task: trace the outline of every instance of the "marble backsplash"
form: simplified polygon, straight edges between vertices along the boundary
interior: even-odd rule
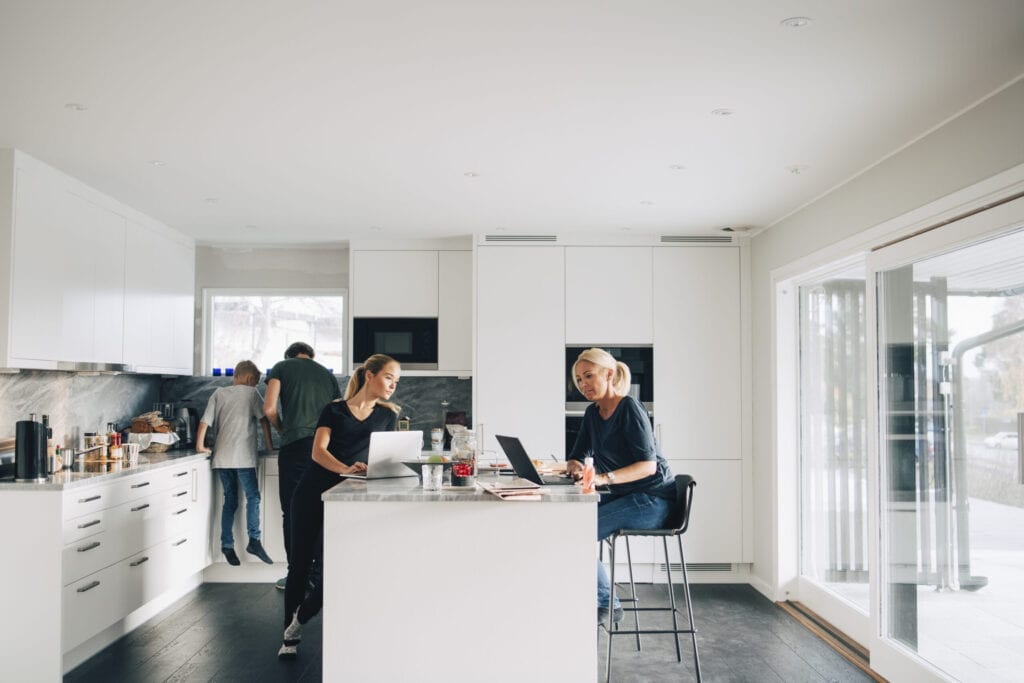
[[[470,380],[453,377],[435,377],[403,376],[391,400],[402,408],[400,416],[410,418],[410,429],[424,431],[425,448],[429,448],[429,433],[431,428],[440,426],[442,418],[442,401],[448,401],[447,411],[452,412],[466,412],[467,424],[472,425],[472,384]],[[160,401],[177,402],[196,410],[200,417],[213,391],[218,387],[231,385],[232,381],[229,377],[203,377],[162,378],[160,385]],[[339,377],[339,387],[343,393],[349,377]],[[266,387],[263,381],[256,387],[261,395],[265,395]],[[264,447],[260,436],[260,448]]]
[[[106,424],[113,421],[121,427],[127,426],[133,416],[150,410],[160,399],[160,377],[144,375],[95,375],[73,372],[24,370],[18,373],[0,375],[0,438],[14,436],[16,421],[28,419],[30,413],[36,413],[39,420],[43,414],[49,415],[55,438],[62,443],[69,443],[81,432],[105,430]]]

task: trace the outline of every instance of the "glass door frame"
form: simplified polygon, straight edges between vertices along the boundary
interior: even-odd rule
[[[889,680],[946,681],[949,677],[900,643],[883,635],[889,614],[882,590],[889,571],[879,549],[886,548],[884,511],[881,506],[884,436],[879,428],[881,407],[885,398],[879,376],[880,356],[884,351],[880,346],[879,312],[880,276],[882,272],[906,266],[938,254],[954,251],[970,244],[1007,233],[1024,224],[1024,198],[1018,198],[934,229],[926,231],[877,249],[869,254],[867,260],[868,368],[868,427],[869,467],[875,483],[869,489],[870,505],[876,521],[872,525],[873,558],[871,584],[871,640],[865,644],[871,652],[871,668]]]

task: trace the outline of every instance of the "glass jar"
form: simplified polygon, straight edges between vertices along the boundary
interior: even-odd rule
[[[475,484],[477,472],[477,441],[474,433],[467,430],[460,430],[452,435],[451,452],[452,467],[451,472],[451,482],[453,486],[470,486]]]

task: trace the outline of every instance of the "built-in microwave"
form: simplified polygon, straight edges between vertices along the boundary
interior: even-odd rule
[[[386,354],[401,363],[403,369],[416,370],[438,370],[438,318],[430,318],[361,317],[353,318],[353,362],[358,365],[373,354],[380,353]]]

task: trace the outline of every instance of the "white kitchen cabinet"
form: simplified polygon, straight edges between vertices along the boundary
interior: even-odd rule
[[[565,323],[566,343],[570,345],[596,345],[651,344],[653,336],[652,275],[652,247],[586,246],[565,247]]]
[[[4,367],[56,369],[67,363],[130,364],[144,371],[192,374],[194,321],[194,248],[191,240],[162,226],[140,236],[141,223],[156,224],[132,209],[15,150],[0,150],[0,362]],[[150,256],[140,262],[132,259],[141,249]],[[155,248],[161,240],[169,242],[163,250]],[[148,357],[144,364],[136,361],[140,354]]]
[[[666,459],[740,459],[742,412],[741,389],[741,335],[740,256],[738,247],[670,247],[656,249],[654,256],[654,393],[656,431]]]
[[[16,589],[7,592],[6,611],[25,616],[0,627],[0,656],[4,661],[4,674],[11,680],[58,680],[73,650],[75,663],[105,646],[94,637],[116,623],[132,624],[129,616],[170,591],[177,591],[208,564],[209,462],[204,459],[182,459],[157,468],[100,480],[94,485],[61,489],[22,488],[0,490],[0,518],[21,520],[7,536],[8,555],[20,561],[0,563],[0,582]],[[118,634],[108,633],[103,637],[116,638]]]
[[[352,250],[351,255],[351,270],[352,290],[350,294],[353,317],[438,317],[438,283],[439,273],[438,250]]]
[[[742,462],[738,460],[670,460],[669,464],[675,474],[688,474],[697,482],[688,530],[683,536],[684,551],[688,563],[733,563],[742,561],[742,551],[744,502],[742,492]],[[671,541],[669,545],[670,562],[679,562],[678,549]],[[656,557],[661,561],[662,551],[658,549]]]
[[[283,513],[280,502],[279,488],[280,482],[277,456],[263,457],[263,470],[264,474],[262,480],[263,488],[261,517],[262,515],[262,539],[264,548],[270,557],[277,563],[287,564],[287,557],[284,540],[283,521]]]
[[[485,426],[485,450],[500,452],[494,434],[518,436],[533,457],[545,457],[552,453],[564,456],[564,321],[564,249],[560,247],[506,246],[480,246],[477,252],[476,368],[474,374],[474,422]]]
[[[126,363],[137,371],[173,374],[189,374],[193,373],[195,260],[194,245],[190,240],[160,226],[129,221],[126,234],[124,355]]]
[[[438,370],[443,371],[460,371],[468,374],[472,368],[472,251],[439,251],[438,288]]]

